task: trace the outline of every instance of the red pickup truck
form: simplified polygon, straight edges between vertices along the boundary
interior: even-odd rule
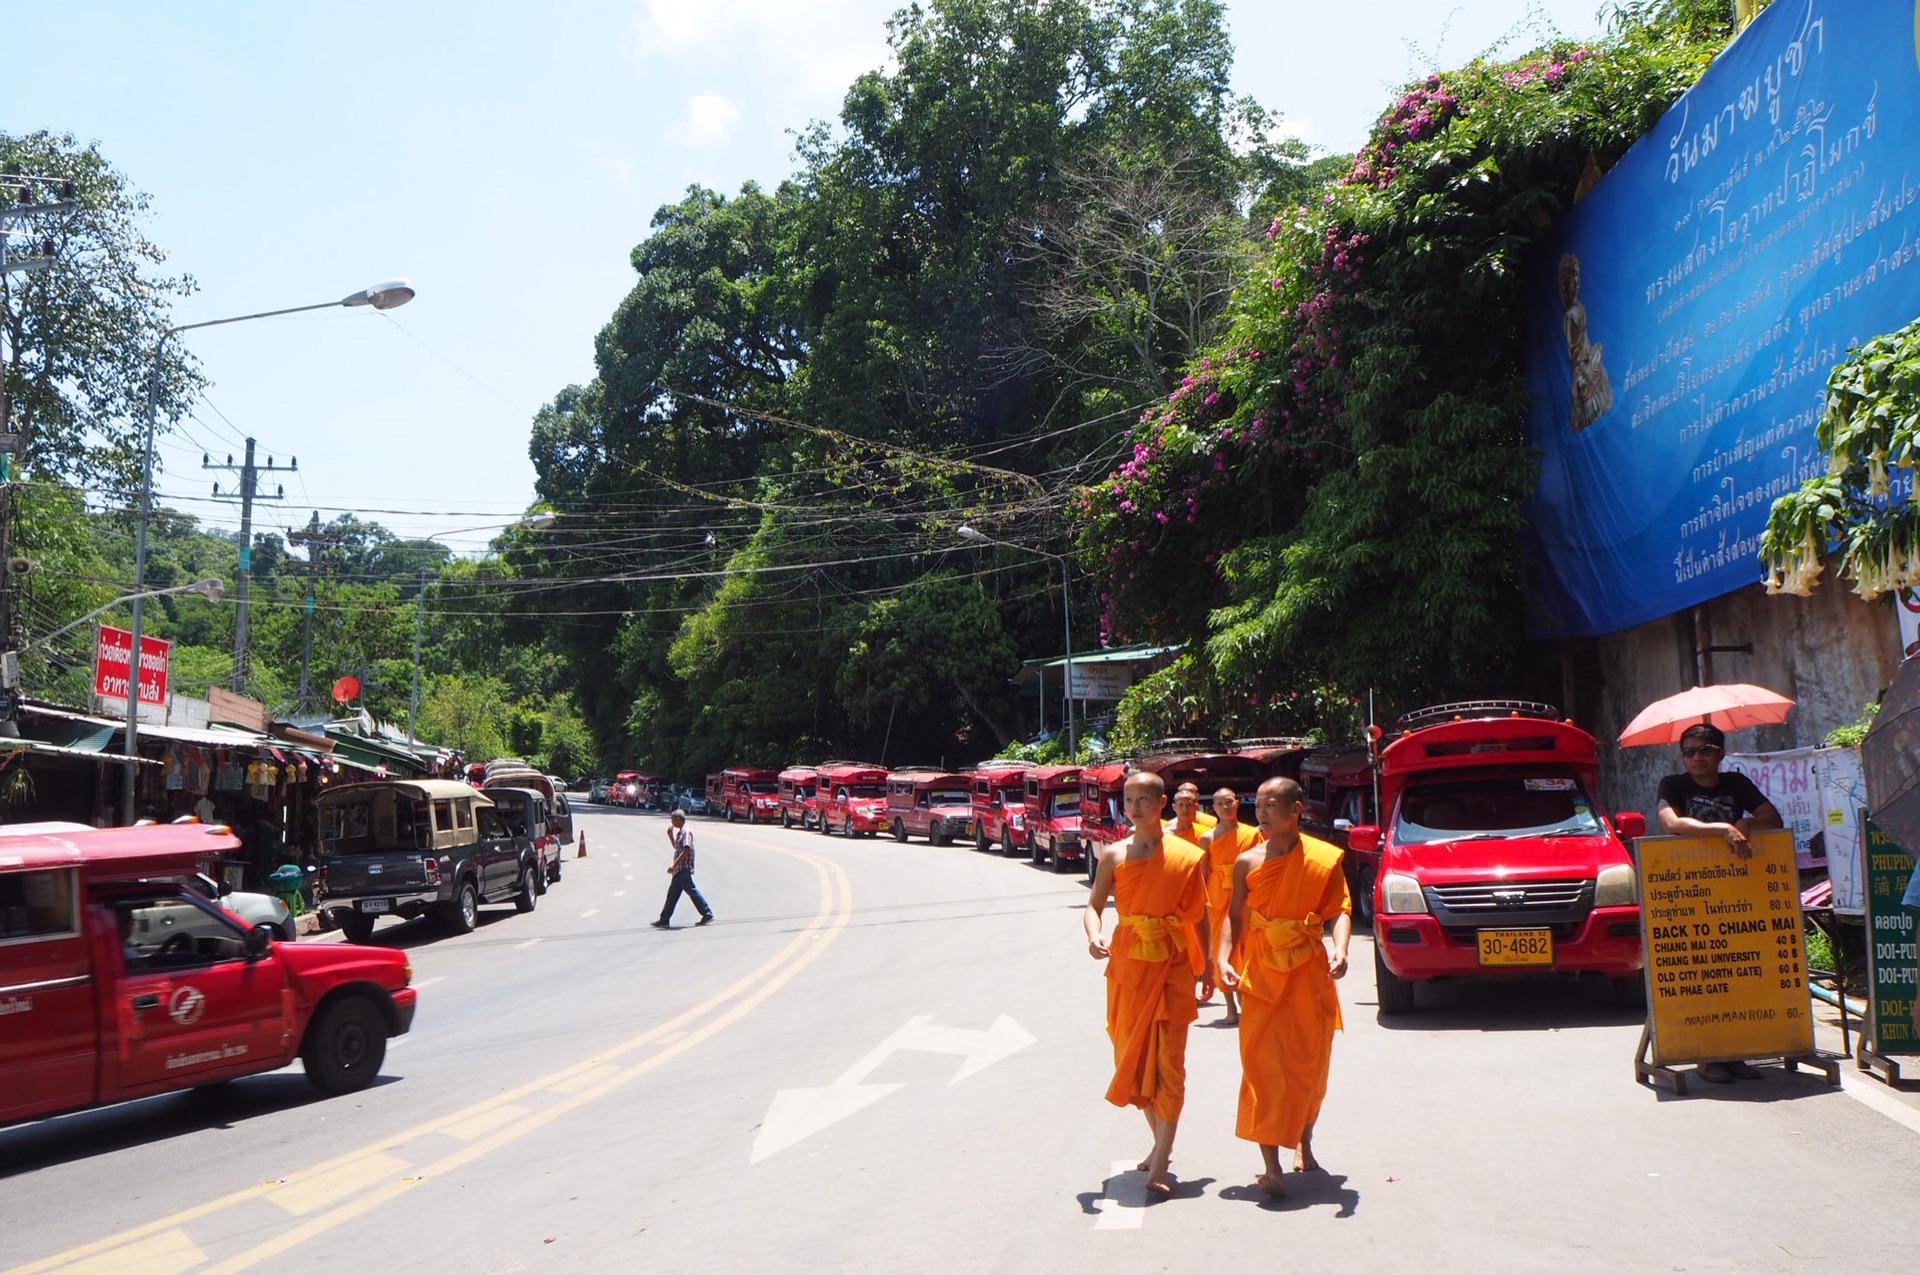
[[[779,785],[779,771],[770,768],[736,767],[721,771],[722,814],[727,821],[743,820],[748,823],[772,822],[780,816]]]
[[[887,825],[887,770],[880,766],[855,762],[822,764],[817,775],[818,831],[830,836],[836,829],[849,837],[856,835],[874,836]]]
[[[1645,833],[1644,817],[1631,811],[1608,818],[1597,798],[1597,741],[1548,706],[1509,700],[1447,704],[1408,715],[1380,758],[1382,825],[1359,824],[1348,831],[1349,853],[1380,856],[1374,889],[1376,981],[1380,1014],[1414,1011],[1416,983],[1453,977],[1585,972],[1609,977],[1620,999],[1633,1004],[1643,995],[1643,952],[1634,868],[1625,843]]]
[[[417,1004],[405,953],[340,944],[276,944],[263,927],[251,928],[186,884],[213,857],[240,847],[228,829],[197,825],[147,826],[20,836],[0,845],[0,1125],[273,1071],[300,1057],[312,1084],[329,1095],[367,1087],[382,1066],[387,1038],[408,1032]]]
[[[956,839],[972,835],[972,797],[970,776],[945,772],[936,768],[918,767],[890,772],[887,783],[887,819],[895,841],[904,842],[912,835],[924,836],[935,845],[946,846]]]
[[[1005,856],[1024,851],[1027,843],[1025,820],[1025,778],[1029,763],[1002,760],[984,762],[977,766],[971,775],[971,805],[976,850],[987,851],[997,842]]]
[[[1045,864],[1057,873],[1075,865],[1092,866],[1081,824],[1081,794],[1082,768],[1078,766],[1050,765],[1031,768],[1026,772],[1024,817],[1030,861]]]
[[[794,766],[780,772],[777,779],[780,821],[783,828],[798,827],[804,830],[813,826],[817,819],[818,803],[816,796],[817,769],[809,766]]]

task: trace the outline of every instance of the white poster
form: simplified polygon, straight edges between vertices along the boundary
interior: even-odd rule
[[[1815,777],[1815,748],[1800,748],[1765,754],[1726,754],[1722,770],[1745,774],[1778,810],[1785,826],[1794,833],[1797,863],[1801,868],[1824,867],[1825,859],[1814,856],[1814,836],[1821,833],[1821,846],[1826,844],[1826,807]]]
[[[1863,767],[1857,748],[1832,748],[1820,750],[1815,756],[1825,809],[1825,836],[1826,863],[1832,890],[1831,906],[1838,913],[1864,915],[1865,906],[1865,878],[1862,869],[1863,831],[1861,812],[1866,804]]]

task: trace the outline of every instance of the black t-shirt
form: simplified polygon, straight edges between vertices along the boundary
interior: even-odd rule
[[[1702,786],[1688,773],[1671,774],[1660,780],[1657,799],[1682,816],[1710,823],[1733,823],[1769,803],[1768,799],[1746,775],[1730,771],[1720,773],[1718,784],[1711,788]]]

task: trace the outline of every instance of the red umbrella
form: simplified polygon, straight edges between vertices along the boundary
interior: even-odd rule
[[[1657,701],[1638,713],[1618,738],[1622,746],[1671,744],[1679,741],[1686,728],[1706,722],[1725,731],[1783,722],[1795,702],[1765,688],[1749,684],[1724,684],[1697,687]]]

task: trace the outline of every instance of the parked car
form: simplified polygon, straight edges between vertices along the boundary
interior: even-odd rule
[[[1608,818],[1597,799],[1598,745],[1594,737],[1563,720],[1552,706],[1514,701],[1479,701],[1437,706],[1408,715],[1379,758],[1383,823],[1355,825],[1348,833],[1350,854],[1377,856],[1375,974],[1381,1014],[1409,1013],[1416,1008],[1415,985],[1439,978],[1594,972],[1612,979],[1616,995],[1629,1004],[1644,996],[1644,961],[1635,871],[1625,843],[1645,833],[1644,816],[1631,811]]]
[[[971,776],[971,804],[975,849],[985,852],[997,842],[1005,856],[1024,852],[1027,842],[1025,819],[1025,777],[1030,765],[1016,761],[988,761],[977,766]]]
[[[887,770],[883,767],[859,761],[822,764],[818,774],[820,809],[818,831],[827,836],[837,829],[848,836],[861,835],[872,836],[886,826]]]
[[[727,821],[742,820],[749,823],[771,822],[779,816],[779,771],[770,768],[736,767],[722,771],[722,814]]]
[[[777,795],[780,811],[780,820],[783,827],[798,827],[804,830],[813,826],[818,818],[817,781],[817,769],[809,766],[794,766],[781,771],[777,777]]]
[[[719,771],[705,776],[704,793],[708,814],[718,816],[724,812],[723,776]]]
[[[888,825],[896,841],[904,842],[914,835],[924,836],[935,845],[946,846],[957,838],[972,836],[971,778],[967,775],[950,773],[932,767],[914,767],[891,772],[887,780],[887,813]]]
[[[558,819],[553,801],[536,789],[511,786],[505,783],[491,783],[481,791],[491,800],[507,832],[528,838],[534,844],[539,870],[536,876],[537,893],[545,893],[549,885],[561,879],[565,847],[557,831]]]
[[[708,801],[704,792],[689,786],[681,791],[675,801],[675,808],[688,815],[705,815],[711,813]]]
[[[593,779],[588,785],[586,792],[586,800],[590,803],[599,804],[608,802],[612,781],[604,778]]]
[[[365,942],[380,915],[415,917],[431,913],[455,934],[475,929],[480,904],[512,902],[523,913],[536,907],[540,864],[532,839],[508,831],[487,795],[462,783],[445,780],[385,780],[347,785],[324,792],[316,801],[320,833],[320,894],[323,908],[353,942]]]
[[[405,953],[335,944],[278,943],[264,926],[250,927],[186,883],[211,858],[238,849],[241,843],[225,827],[152,825],[17,837],[0,853],[0,1006],[9,1028],[0,1037],[0,1126],[278,1069],[300,1057],[314,1086],[330,1096],[361,1090],[379,1074],[388,1038],[408,1032],[418,999]]]

